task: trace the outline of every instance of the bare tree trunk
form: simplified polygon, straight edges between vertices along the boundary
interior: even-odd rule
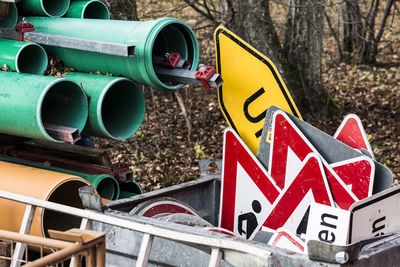
[[[285,40],[283,46],[271,17],[270,0],[220,0],[221,20],[213,17],[213,21],[222,21],[222,23],[273,61],[281,74],[298,107],[303,113],[321,116],[325,116],[332,103],[323,85],[321,71],[321,59],[324,13],[324,5],[326,0],[290,0],[291,6],[285,30]],[[218,12],[205,13],[207,1],[193,0],[185,0],[193,9],[207,17]]]
[[[386,24],[387,18],[389,17],[391,8],[394,4],[395,0],[387,0],[385,3],[384,12],[380,24],[376,25],[377,15],[381,2],[380,0],[373,0],[368,2],[366,7],[368,11],[364,14],[361,13],[358,0],[344,0],[343,4],[342,13],[343,20],[342,25],[343,47],[348,56],[353,57],[357,63],[373,64],[376,62],[376,58],[378,51],[378,45],[381,40]],[[376,26],[380,28],[376,34]]]
[[[363,26],[362,19],[359,6],[359,0],[345,0],[342,4],[342,20],[343,18],[342,25],[343,25],[342,30],[342,44],[344,52],[347,53],[348,58],[352,53],[358,54],[361,52],[363,43],[365,38],[364,28]]]
[[[323,85],[321,71],[321,60],[324,8],[323,4],[319,1],[314,0],[310,1],[290,1],[291,5],[290,11],[288,15],[285,31],[285,40],[283,44],[280,41],[271,17],[269,6],[269,0],[249,0],[235,1],[225,0],[227,4],[226,12],[224,21],[228,27],[245,40],[272,60],[277,66],[294,98],[296,103],[303,113],[325,116],[330,99]]]
[[[387,20],[390,14],[390,12],[392,8],[393,5],[394,7],[395,0],[387,0],[384,11],[382,19],[380,24],[379,27],[378,33],[374,36],[373,42],[370,49],[368,57],[368,62],[375,63],[376,61],[376,57],[378,53],[378,45],[381,40],[383,33],[385,29]]]
[[[226,6],[224,17],[224,22],[227,27],[258,50],[269,57],[277,66],[280,71],[283,68],[281,62],[285,57],[276,31],[272,20],[270,16],[269,4],[269,0],[243,0],[239,1],[231,0],[225,0]]]
[[[285,33],[284,48],[287,54],[287,60],[292,71],[298,73],[298,86],[296,89],[296,99],[300,102],[303,109],[306,107],[309,113],[325,115],[328,110],[330,99],[323,85],[322,78],[322,64],[321,60],[324,16],[324,1],[318,0],[311,0],[307,1],[301,0],[289,0],[290,5],[287,18],[287,23]]]

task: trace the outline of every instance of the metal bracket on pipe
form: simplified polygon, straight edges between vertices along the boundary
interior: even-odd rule
[[[43,45],[53,46],[73,49],[85,51],[114,55],[118,56],[127,57],[135,56],[136,51],[136,47],[132,45],[121,44],[117,43],[108,42],[78,38],[63,36],[59,35],[47,34],[35,32],[29,32],[24,34],[24,40],[31,41]],[[9,39],[18,40],[18,34],[14,31],[0,31],[0,38],[4,38]]]
[[[161,81],[170,82],[175,82],[185,84],[192,84],[198,86],[203,87],[203,83],[195,77],[197,72],[195,71],[177,68],[173,69],[155,66],[154,68],[156,73]],[[209,87],[214,88],[218,88],[222,85],[223,81],[219,74],[214,74],[208,82]]]

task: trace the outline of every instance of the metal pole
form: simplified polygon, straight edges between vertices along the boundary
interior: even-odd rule
[[[81,137],[78,129],[64,126],[60,126],[47,123],[43,123],[45,129],[50,136],[57,140],[66,142],[71,143],[78,141]]]
[[[96,262],[98,267],[105,267],[106,257],[105,259],[106,251],[106,246],[105,242],[102,242],[97,245],[96,256]]]
[[[95,247],[91,247],[88,251],[86,258],[86,266],[89,267],[94,267],[98,266],[96,264],[96,249]]]
[[[222,256],[222,252],[221,250],[217,248],[213,248],[212,251],[209,263],[209,267],[219,267],[221,264]]]
[[[19,242],[34,244],[34,245],[52,247],[52,248],[61,249],[74,245],[74,243],[58,240],[41,237],[25,234],[21,234],[14,232],[2,230],[0,230],[0,238],[2,239],[11,240]]]
[[[71,37],[54,34],[48,34],[36,32],[25,32],[24,35],[24,40],[37,43],[43,45],[54,46],[79,50],[84,51],[99,53],[124,57],[130,57],[135,56],[136,47],[132,45],[123,44],[96,40],[91,40],[80,38]],[[5,31],[7,32],[0,33],[0,37],[7,39],[18,40],[18,33],[14,31]]]
[[[262,248],[255,246],[250,242],[238,242],[237,240],[229,239],[225,239],[218,237],[182,232],[180,232],[178,236],[176,230],[158,227],[144,222],[137,222],[103,214],[59,204],[34,198],[20,195],[1,190],[0,191],[0,197],[20,202],[42,207],[46,209],[52,210],[92,220],[101,222],[107,224],[121,227],[135,231],[173,240],[176,242],[189,243],[211,247],[234,250],[240,252],[257,256],[263,259],[268,260],[271,253]]]
[[[32,223],[36,208],[35,206],[28,204],[26,207],[23,219],[21,224],[19,233],[22,234],[28,234],[30,231]],[[18,242],[17,241],[15,248],[12,261],[10,267],[19,267],[21,263],[20,259],[21,260],[25,251],[26,245],[26,243]]]
[[[23,265],[26,267],[40,267],[45,266],[62,261],[67,259],[73,255],[81,252],[88,249],[89,248],[95,244],[92,243],[91,243],[83,245],[84,244],[76,244],[69,247],[63,249],[59,251],[48,255],[33,262]],[[106,240],[102,240],[103,243]],[[105,237],[102,238],[105,239]]]
[[[203,85],[200,81],[195,78],[196,71],[184,69],[175,68],[175,69],[168,68],[156,66],[154,69],[161,81],[175,82],[179,83],[188,84],[192,84],[197,86],[201,86]],[[218,74],[214,74],[208,83],[211,88],[218,88],[222,85],[223,81],[220,75]]]
[[[146,267],[149,259],[150,253],[154,238],[154,236],[146,233],[144,233],[143,236],[142,241],[139,252],[136,264],[136,267]]]

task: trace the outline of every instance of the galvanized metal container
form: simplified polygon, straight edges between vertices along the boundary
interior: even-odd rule
[[[400,233],[393,234],[363,241],[346,246],[336,246],[316,241],[309,241],[308,246],[308,255],[295,253],[287,250],[252,241],[220,235],[220,241],[223,247],[224,242],[234,240],[238,247],[242,245],[249,246],[248,253],[228,248],[220,248],[222,252],[221,266],[355,266],[398,266],[400,259]],[[220,188],[220,177],[221,161],[208,160],[200,162],[201,179],[147,193],[129,198],[109,202],[104,205],[104,213],[117,217],[133,221],[144,220],[136,216],[129,215],[129,211],[142,202],[159,197],[171,197],[186,203],[198,211],[201,216],[213,225],[218,225]],[[148,266],[203,266],[211,264],[210,253],[214,247],[210,242],[209,249],[189,241],[185,243],[171,238],[162,238],[155,236],[152,246]],[[144,234],[129,230],[123,227],[112,226],[98,221],[93,223],[93,230],[107,232],[107,266],[130,266],[136,263],[142,240]],[[162,222],[152,219],[146,219],[146,225],[152,225],[176,230],[176,239],[182,234],[188,233],[188,227],[175,224],[167,223],[163,226]],[[199,240],[210,235],[205,230],[193,227],[190,232],[198,235]],[[210,164],[216,164],[218,171],[213,173],[207,170]]]

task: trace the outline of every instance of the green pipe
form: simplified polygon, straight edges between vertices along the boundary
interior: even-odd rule
[[[132,197],[143,193],[143,191],[139,184],[135,181],[130,181],[132,182],[125,183],[121,183],[120,186],[120,190],[119,199]]]
[[[28,15],[43,16],[56,17],[60,17],[65,15],[70,5],[70,0],[22,0],[18,5],[18,9],[21,15],[25,16]]]
[[[134,21],[100,20],[65,18],[29,17],[26,20],[35,25],[36,32],[62,35],[71,37],[133,45],[136,47],[136,56],[126,57],[69,49],[57,47],[47,48],[49,52],[57,55],[66,65],[85,72],[93,72],[110,73],[114,75],[121,75],[136,81],[141,84],[145,84],[158,89],[167,89],[174,90],[182,87],[182,84],[172,84],[160,81],[154,70],[153,61],[153,55],[162,56],[167,52],[178,52],[185,59],[192,63],[192,70],[197,69],[198,59],[198,46],[196,37],[193,31],[184,23],[174,18],[164,18],[142,22]]]
[[[102,137],[117,140],[123,140],[132,136],[139,128],[143,119],[145,111],[145,103],[143,95],[139,87],[131,80],[124,78],[78,73],[70,73],[65,77],[81,85],[90,99],[89,104],[89,114],[88,121],[83,131],[85,135]]]
[[[106,174],[102,174],[96,175],[82,173],[65,170],[63,172],[78,176],[83,178],[93,185],[96,189],[100,196],[107,199],[115,200],[119,198],[120,190],[119,185],[115,178],[111,176]]]
[[[0,132],[2,133],[25,137],[60,142],[49,135],[44,127],[44,123],[75,128],[81,131],[86,123],[88,112],[88,103],[85,93],[79,85],[68,79],[43,76],[0,71]]]
[[[110,13],[106,5],[102,2],[98,0],[90,0],[88,1],[72,1],[68,11],[65,16],[70,18],[95,19],[104,19],[109,20],[110,18]]]
[[[12,70],[23,73],[34,74],[43,74],[46,69],[48,64],[48,60],[47,55],[45,51],[40,45],[32,43],[10,40],[0,39],[0,66],[6,65]]]
[[[120,190],[119,185],[115,178],[109,175],[105,174],[97,174],[99,175],[90,174],[64,169],[43,164],[36,162],[29,161],[17,158],[4,155],[0,155],[0,160],[5,161],[11,163],[48,170],[56,172],[64,173],[74,175],[82,178],[86,180],[93,185],[96,189],[100,196],[107,199],[115,200],[119,198]]]
[[[9,3],[9,8],[7,17],[4,19],[0,19],[0,28],[15,28],[16,25],[18,20],[18,13],[17,8],[15,3]]]

